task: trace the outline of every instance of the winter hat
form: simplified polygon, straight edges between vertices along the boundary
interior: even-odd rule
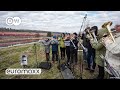
[[[56,39],[56,36],[53,36],[54,39]]]

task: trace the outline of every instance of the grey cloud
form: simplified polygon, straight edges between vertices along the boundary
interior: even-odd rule
[[[75,31],[78,32],[82,23],[84,15],[87,14],[88,16],[87,21],[90,21],[90,26],[95,25],[99,26],[99,29],[103,23],[109,20],[113,21],[114,24],[119,23],[120,23],[120,18],[119,20],[120,12],[118,11],[1,11],[0,14],[0,26],[3,27],[8,27],[20,29],[27,29],[40,30],[57,31],[67,31],[71,32]],[[18,26],[7,26],[5,23],[5,19],[11,16],[17,16],[21,18],[22,19],[22,23]]]

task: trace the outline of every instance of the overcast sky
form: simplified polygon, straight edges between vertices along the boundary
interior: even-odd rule
[[[71,32],[69,33],[75,32],[79,32],[83,19],[86,13],[87,15],[86,24],[90,23],[88,24],[91,26],[96,25],[100,28],[103,23],[107,21],[112,21],[113,23],[112,27],[114,27],[115,24],[120,24],[120,11],[0,11],[0,27],[5,27],[18,29],[22,29],[39,30],[51,31],[64,32]],[[6,18],[8,17],[20,17],[22,21],[20,25],[16,26],[10,26],[6,24]]]

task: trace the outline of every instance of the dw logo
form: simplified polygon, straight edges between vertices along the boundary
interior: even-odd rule
[[[19,25],[21,23],[21,19],[18,17],[7,17],[6,20],[6,24],[9,25]]]

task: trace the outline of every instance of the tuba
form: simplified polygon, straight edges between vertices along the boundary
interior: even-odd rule
[[[107,29],[109,33],[111,38],[112,38],[113,42],[115,42],[115,40],[111,32],[110,26],[112,25],[112,22],[110,21],[105,23],[102,25],[102,28],[106,28]]]

